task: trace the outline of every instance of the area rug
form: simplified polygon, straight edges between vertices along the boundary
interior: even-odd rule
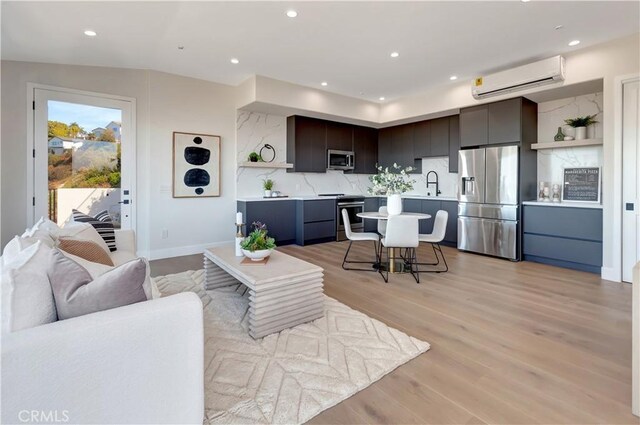
[[[205,363],[205,423],[218,424],[297,424],[302,423],[360,391],[401,365],[430,349],[429,343],[411,337],[333,299],[325,296],[325,317],[255,340],[248,335],[248,294],[241,285],[206,291],[202,287],[204,271],[198,270],[155,278],[163,296],[188,291],[195,292],[202,300],[204,309]]]

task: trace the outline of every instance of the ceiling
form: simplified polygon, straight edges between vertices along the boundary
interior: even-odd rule
[[[587,1],[583,2],[536,1],[524,2],[516,0],[497,2],[87,2],[2,2],[1,59],[72,64],[151,69],[235,85],[256,74],[359,98],[376,101],[382,96],[389,100],[422,92],[433,86],[449,84],[451,74],[466,79],[640,32],[640,2]],[[298,11],[297,18],[288,18],[284,12],[291,9]],[[97,37],[87,37],[82,33],[88,29],[96,31]],[[582,42],[576,47],[567,46],[574,38]],[[400,54],[396,59],[389,56],[394,50]],[[238,58],[239,64],[231,64],[230,58]],[[326,87],[319,86],[322,81],[329,82]]]

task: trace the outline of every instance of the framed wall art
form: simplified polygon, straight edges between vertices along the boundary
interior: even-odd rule
[[[221,140],[220,136],[193,133],[173,132],[173,198],[215,197],[220,196],[220,148]]]

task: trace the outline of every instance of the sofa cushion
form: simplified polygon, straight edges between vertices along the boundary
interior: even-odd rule
[[[60,227],[55,223],[47,218],[41,217],[32,227],[25,230],[21,237],[27,239],[41,240],[45,244],[50,247],[54,247],[56,243],[60,231]]]
[[[58,319],[65,319],[119,307],[148,300],[143,287],[147,276],[147,263],[142,258],[131,261],[109,271],[94,279],[85,268],[67,257],[58,250],[52,250],[48,274],[54,296]]]
[[[79,222],[88,223],[96,229],[96,230],[103,239],[107,245],[109,250],[113,252],[117,250],[115,239],[114,227],[111,218],[106,210],[99,213],[94,217],[83,213],[75,209],[72,210],[72,215],[74,222]]]
[[[110,252],[109,248],[103,238],[99,234],[95,228],[88,223],[83,223],[69,222],[59,231],[59,238],[73,238],[93,241],[102,248],[105,252],[109,253]]]
[[[10,248],[2,258],[2,273],[0,282],[2,295],[2,333],[12,332],[57,321],[55,303],[47,273],[50,255],[53,250],[41,241],[38,240],[24,248],[16,250]],[[19,244],[22,238],[16,237],[12,243]]]
[[[92,262],[103,264],[109,266],[115,266],[109,255],[104,249],[94,242],[75,238],[60,238],[58,248],[66,252],[78,256]]]

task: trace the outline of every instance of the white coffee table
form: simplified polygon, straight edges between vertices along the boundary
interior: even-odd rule
[[[205,280],[203,287],[207,290],[242,283],[250,289],[249,306],[249,334],[254,338],[260,338],[272,333],[320,318],[324,315],[323,269],[307,262],[277,251],[273,251],[266,265],[251,265],[241,264],[243,257],[236,257],[233,246],[205,249],[204,254]]]

